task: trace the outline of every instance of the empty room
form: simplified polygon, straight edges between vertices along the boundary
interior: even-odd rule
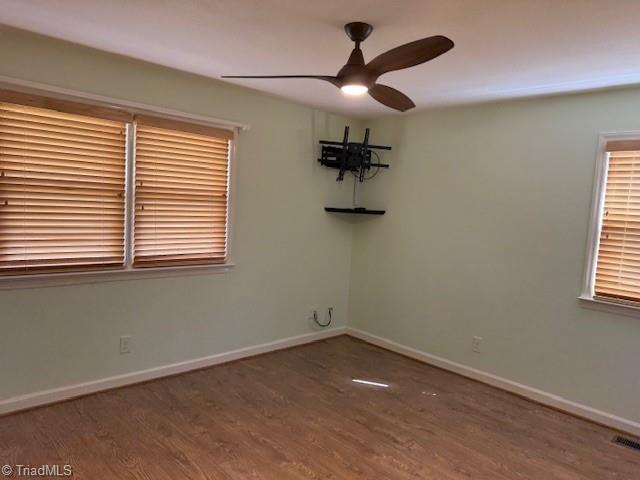
[[[640,1],[636,0],[234,0],[0,0],[0,479],[63,478],[98,480],[252,479],[499,480],[640,480]]]

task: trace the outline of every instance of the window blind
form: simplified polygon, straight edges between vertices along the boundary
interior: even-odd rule
[[[231,131],[140,116],[136,118],[136,138],[134,240],[134,267],[143,267],[221,263],[225,262],[227,247],[228,177]]]
[[[5,91],[0,94],[0,275],[6,275],[116,267],[122,266],[124,259],[124,204],[126,123],[116,119],[123,114],[95,107],[96,117],[76,114],[79,110],[90,114],[92,107]]]
[[[607,145],[608,157],[607,179],[602,216],[602,224],[598,251],[595,284],[595,296],[631,301],[640,301],[640,140],[609,141]]]

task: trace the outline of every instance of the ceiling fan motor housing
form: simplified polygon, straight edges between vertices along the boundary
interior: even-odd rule
[[[370,89],[374,85],[376,78],[371,75],[365,68],[364,65],[355,64],[347,64],[341,68],[336,77],[340,85],[350,85],[354,84],[359,85],[363,85]]]

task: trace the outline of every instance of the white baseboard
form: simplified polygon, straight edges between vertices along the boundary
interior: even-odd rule
[[[186,361],[68,386],[18,396],[0,401],[0,415],[6,414],[62,401],[102,391],[134,384],[224,363],[261,354],[279,350],[345,334],[420,361],[479,381],[557,409],[636,436],[640,436],[640,423],[589,407],[541,390],[525,385],[455,362],[409,347],[361,330],[349,327],[337,327],[329,330],[289,337],[271,342]]]
[[[120,387],[216,365],[240,359],[304,344],[345,334],[347,327],[338,327],[331,329],[285,338],[271,342],[172,364],[91,381],[13,397],[0,401],[0,415],[2,415],[66,400],[89,394]]]
[[[525,385],[440,357],[426,353],[421,351],[355,328],[347,327],[347,334],[351,336],[372,344],[417,360],[461,375],[518,395],[542,404],[592,421],[640,437],[640,423],[583,405],[553,394]]]

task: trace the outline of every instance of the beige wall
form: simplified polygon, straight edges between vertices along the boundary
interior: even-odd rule
[[[339,136],[346,123],[358,128],[358,122],[320,112],[250,90],[11,29],[0,28],[0,75],[6,76],[251,124],[251,130],[240,134],[236,164],[235,222],[232,226],[234,271],[225,274],[127,281],[64,287],[0,291],[0,399],[209,355],[313,331],[306,318],[309,306],[335,306],[335,325],[346,323],[351,239],[351,224],[323,212],[324,202],[350,200],[350,186],[337,187],[334,173],[317,166],[314,150],[318,137]],[[133,354],[118,355],[119,335],[133,335]]]
[[[368,185],[362,199],[371,206],[387,207],[385,217],[362,220],[356,226],[352,262],[350,324],[402,344],[640,422],[640,319],[586,309],[576,298],[580,291],[586,245],[598,132],[640,130],[640,90],[632,89],[437,110],[371,122],[373,143],[392,143],[391,168]],[[471,336],[484,337],[483,354],[472,354]]]

